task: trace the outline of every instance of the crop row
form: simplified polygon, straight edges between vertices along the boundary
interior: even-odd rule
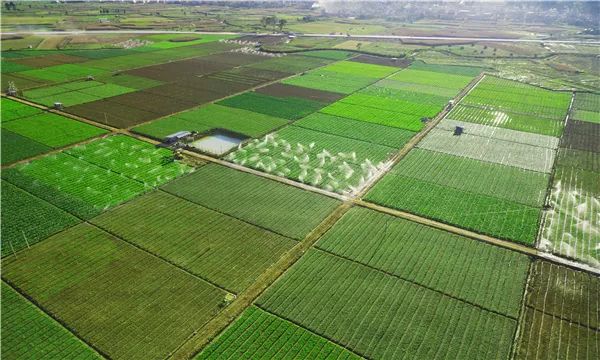
[[[562,134],[564,124],[562,120],[557,120],[539,117],[532,115],[521,114],[481,107],[461,104],[457,106],[449,113],[448,118],[450,119],[509,129],[520,131],[540,134],[558,137]]]
[[[328,114],[372,123],[414,131],[420,131],[425,125],[421,120],[424,116],[400,112],[396,110],[385,110],[342,102],[337,102],[322,109],[321,112]]]
[[[491,196],[535,207],[541,207],[545,199],[549,178],[549,174],[526,170],[516,167],[502,165],[495,163],[482,161],[416,148],[409,153],[389,174],[408,177],[478,194]]]
[[[424,85],[440,87],[454,90],[457,92],[469,84],[473,78],[472,76],[455,75],[446,73],[418,70],[414,70],[410,68],[409,69],[405,69],[390,77],[391,80]]]
[[[546,173],[551,172],[555,154],[555,150],[542,147],[496,139],[492,137],[467,134],[455,137],[451,131],[442,130],[435,128],[418,144],[419,148],[446,153],[451,155],[467,157],[472,159],[490,162],[498,164],[512,166],[524,169]]]
[[[233,357],[253,358],[310,359],[359,359],[359,357],[343,348],[319,336],[292,323],[275,316],[256,307],[252,306],[246,310],[238,320],[223,333],[220,337],[201,352],[195,359],[223,359]]]
[[[372,178],[383,169],[385,162],[394,151],[392,148],[363,141],[320,132],[296,126],[289,126],[274,134],[270,134],[259,140],[255,140],[238,150],[228,155],[226,159],[235,163],[305,183],[339,193],[355,193]]]
[[[276,128],[287,124],[288,120],[242,109],[235,108],[213,104],[210,104],[151,122],[137,127],[134,130],[141,133],[147,134],[153,137],[161,139],[168,135],[182,130],[204,132],[217,128],[224,129],[254,137],[263,135],[268,132]]]
[[[267,115],[292,120],[301,118],[319,109],[324,106],[321,102],[294,97],[278,97],[270,96],[255,92],[249,92],[219,101],[217,104],[247,110]]]
[[[386,146],[399,149],[415,135],[415,132],[399,128],[391,127],[363,121],[340,117],[317,112],[295,122],[294,126],[301,127],[324,133]]]
[[[313,193],[305,191],[250,174],[211,164],[201,167],[194,173],[167,184],[163,189],[168,192],[209,208],[232,216],[294,239],[302,239],[315,227],[338,205],[338,201]]]
[[[478,242],[419,224],[363,208],[353,208],[330,230],[317,242],[317,247],[344,257],[378,269],[435,290],[517,319],[530,260],[526,256]]]
[[[440,358],[444,357],[465,359],[478,358],[506,358],[509,354],[516,321],[476,307],[381,272],[318,250],[310,251],[274,285],[257,300],[260,306],[275,314],[291,320],[316,333],[332,339],[359,354],[371,358]]]
[[[3,278],[21,290],[62,321],[82,338],[110,357],[133,359],[164,358],[214,315],[225,296],[225,292],[182,271],[88,224],[80,224],[48,239],[16,257],[3,260]]]
[[[102,359],[98,354],[83,343],[56,321],[45,314],[7,285],[3,281],[1,285],[2,299],[2,358],[7,359],[37,359],[41,358],[54,359],[68,358],[75,359]]]
[[[8,255],[30,246],[63,229],[76,224],[80,221],[73,216],[30,194],[3,180],[1,190],[2,194],[2,209],[1,214],[2,226],[1,230],[2,252],[2,256]]]
[[[474,231],[512,240],[529,245],[533,245],[537,232],[541,209],[490,196],[477,194],[403,176],[389,175],[380,180],[377,184],[366,196],[367,200],[390,207],[411,212]]]
[[[554,357],[577,359],[594,359],[600,356],[599,330],[600,318],[598,311],[600,304],[597,294],[600,290],[600,282],[599,278],[588,273],[575,271],[565,267],[537,260],[532,267],[523,323],[528,325],[519,333],[517,352],[519,358],[534,359]]]
[[[161,191],[157,191],[138,198],[122,206],[104,213],[92,220],[93,223],[114,234],[176,264],[192,273],[216,283],[232,292],[240,292],[254,281],[266,268],[270,266],[285,252],[295,245],[294,241],[266,230]],[[205,192],[212,191],[206,187]]]

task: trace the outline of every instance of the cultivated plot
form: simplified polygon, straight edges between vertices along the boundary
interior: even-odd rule
[[[254,175],[242,172],[218,165],[209,164],[200,168],[193,174],[181,178],[166,185],[162,188],[168,192],[209,208],[232,216],[242,220],[294,239],[301,240],[329,214],[338,205],[339,201],[320,195],[286,185]]]
[[[258,305],[275,314],[293,321],[322,336],[332,339],[358,354],[371,358],[391,358],[408,357],[433,359],[446,357],[466,359],[495,358],[508,358],[516,325],[516,320],[483,309],[363,265],[317,250],[312,249],[272,287],[259,298]]]
[[[211,285],[88,224],[82,224],[52,237],[23,253],[17,258],[10,258],[3,261],[3,279],[30,297],[76,332],[82,338],[110,357],[134,359],[164,358],[217,312],[226,292]]]
[[[263,139],[256,139],[226,157],[229,161],[279,176],[288,178],[342,194],[352,194],[357,192],[387,166],[386,161],[395,150],[389,147],[312,130],[296,126],[288,126],[273,134],[266,135]]]
[[[134,128],[137,132],[151,136],[155,138],[162,139],[168,135],[180,131],[196,131],[201,133],[216,129],[224,129],[252,137],[260,136],[271,131],[276,128],[286,125],[290,120],[241,109],[212,104],[198,108],[190,110],[148,123]]]
[[[524,359],[557,358],[582,359],[591,359],[600,357],[600,322],[598,298],[597,294],[600,290],[600,282],[598,278],[592,275],[542,261],[536,261],[532,266],[524,315],[522,321],[523,325],[518,337],[518,343],[516,357]]]
[[[62,359],[66,358],[89,359],[102,359],[100,355],[77,338],[69,331],[3,282],[2,283],[2,342],[1,355],[3,359]]]
[[[2,208],[1,213],[2,225],[1,229],[2,245],[2,256],[15,253],[36,243],[55,233],[78,223],[79,219],[43,200],[3,180],[2,181],[1,191],[2,193]]]
[[[516,319],[518,315],[530,261],[526,256],[432,228],[371,210],[356,207],[351,210],[330,230],[317,243],[318,248],[398,277],[405,280]]]
[[[307,330],[256,307],[252,306],[246,310],[238,320],[234,323],[221,335],[198,355],[195,359],[221,359],[231,357],[258,358],[281,358],[289,359],[293,358],[306,359],[360,359],[360,357],[345,349]]]
[[[298,242],[266,230],[161,191],[157,191],[135,199],[122,206],[92,219],[92,223],[183,268],[232,292],[239,292],[252,283],[265,269],[271,265],[286,251]]]

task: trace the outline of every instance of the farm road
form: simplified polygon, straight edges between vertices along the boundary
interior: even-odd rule
[[[473,37],[428,36],[381,35],[365,35],[323,34],[315,33],[313,34],[295,34],[299,37],[349,38],[393,40],[420,40],[463,41],[501,42],[516,43],[533,43],[595,45],[600,45],[600,41],[578,40],[567,40],[507,38]],[[3,35],[37,35],[41,36],[64,35],[105,34],[137,34],[141,35],[154,34],[194,34],[237,35],[244,36],[246,35],[259,36],[287,35],[282,33],[248,33],[226,32],[207,32],[185,31],[136,30],[70,30],[68,31],[28,31],[4,32]]]

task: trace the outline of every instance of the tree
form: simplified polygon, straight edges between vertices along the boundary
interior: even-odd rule
[[[287,20],[285,19],[280,19],[278,22],[279,31],[281,32],[283,28],[287,23]]]

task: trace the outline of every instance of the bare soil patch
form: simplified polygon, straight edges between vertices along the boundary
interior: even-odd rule
[[[344,94],[307,88],[291,85],[279,83],[275,83],[258,89],[256,91],[263,94],[279,97],[296,97],[319,101],[325,103],[332,103],[340,99],[345,96]]]

